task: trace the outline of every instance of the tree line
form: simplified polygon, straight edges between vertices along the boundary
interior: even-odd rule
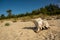
[[[0,20],[3,19],[15,18],[27,16],[39,15],[40,14],[52,16],[50,15],[59,15],[60,13],[60,7],[59,6],[54,4],[49,4],[51,5],[48,5],[44,7],[40,8],[36,10],[33,10],[33,11],[29,13],[30,12],[23,13],[25,14],[20,14],[16,15],[12,14],[12,10],[9,10],[5,11],[9,14],[6,16],[3,14],[0,15]]]

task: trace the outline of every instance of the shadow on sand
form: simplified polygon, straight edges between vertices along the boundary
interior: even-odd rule
[[[34,31],[35,33],[36,31],[34,30],[38,29],[35,27],[25,27],[22,29],[29,29],[30,31],[30,29]]]
[[[38,28],[36,27],[25,27],[22,29],[30,29],[34,31],[36,34],[36,32]],[[48,28],[46,27],[44,28],[40,29],[42,30],[47,30]],[[51,28],[49,28],[49,29],[50,29]]]

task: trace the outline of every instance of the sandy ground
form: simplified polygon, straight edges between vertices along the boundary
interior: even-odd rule
[[[34,31],[34,27],[35,27],[34,23],[30,21],[28,22],[19,22],[21,21],[16,22],[8,21],[0,22],[0,40],[60,40],[60,19],[56,20],[48,20],[48,21],[50,25],[50,29],[40,31],[39,33],[35,33]],[[11,24],[9,26],[5,26],[6,22],[7,23]]]

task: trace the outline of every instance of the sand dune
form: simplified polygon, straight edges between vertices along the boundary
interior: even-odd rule
[[[40,31],[39,33],[35,33],[34,31],[34,27],[35,27],[34,23],[30,21],[28,22],[19,22],[21,21],[16,22],[8,21],[9,22],[5,21],[2,23],[0,23],[0,40],[60,40],[60,19],[57,20],[48,20],[49,23],[51,27],[50,28],[50,29]],[[9,23],[10,25],[9,26],[5,26],[5,23]]]

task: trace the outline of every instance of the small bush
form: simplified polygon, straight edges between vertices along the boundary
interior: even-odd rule
[[[17,21],[16,17],[12,22],[17,22]]]
[[[17,22],[15,19],[13,22]]]
[[[60,15],[59,17],[58,15],[56,19],[60,19]]]
[[[7,23],[6,22],[5,26],[9,26],[11,24]]]

